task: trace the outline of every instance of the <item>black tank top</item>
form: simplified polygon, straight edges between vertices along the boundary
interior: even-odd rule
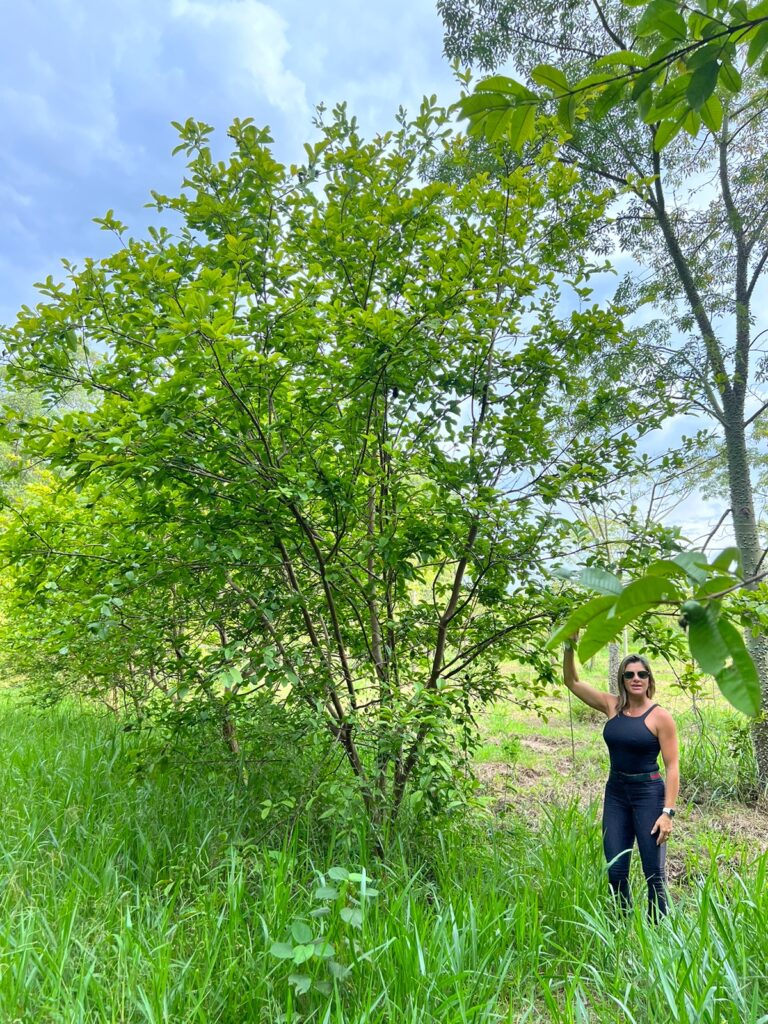
[[[631,717],[621,714],[609,719],[604,726],[603,735],[609,751],[611,769],[630,774],[637,774],[658,771],[657,759],[660,751],[660,745],[658,739],[648,728],[645,721],[648,715],[657,705],[653,704],[641,717]]]

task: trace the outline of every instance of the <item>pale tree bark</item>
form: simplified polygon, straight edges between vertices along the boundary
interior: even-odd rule
[[[608,649],[609,662],[608,665],[608,681],[610,692],[615,695],[618,695],[618,671],[621,659],[620,657],[619,644],[614,641],[609,644]]]
[[[761,547],[753,496],[753,488],[747,442],[747,428],[752,419],[745,416],[745,401],[748,391],[751,348],[752,294],[764,262],[761,258],[750,276],[750,263],[756,239],[748,240],[744,219],[733,198],[729,162],[729,122],[726,116],[719,142],[719,180],[723,205],[727,215],[728,233],[734,249],[735,344],[730,367],[726,362],[725,348],[718,337],[704,299],[667,211],[659,153],[653,155],[657,177],[647,201],[660,228],[675,271],[705,347],[708,370],[712,387],[708,404],[712,414],[722,426],[725,443],[729,491],[735,541],[740,554],[744,579],[754,578],[761,562]],[[761,793],[768,793],[768,636],[762,633],[755,637],[750,632],[746,639],[760,679],[762,713],[751,727]]]
[[[745,435],[743,409],[730,409],[724,402],[726,415],[725,435],[727,449],[730,493],[736,543],[741,555],[743,573],[747,579],[757,574],[761,559],[761,551],[753,500],[753,494]],[[764,793],[768,788],[768,638],[763,632],[755,638],[750,632],[747,636],[747,644],[756,665],[761,683],[761,706],[762,714],[752,727],[752,734],[760,788]]]

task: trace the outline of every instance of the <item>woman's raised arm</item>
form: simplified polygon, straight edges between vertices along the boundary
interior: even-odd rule
[[[563,660],[563,679],[565,684],[574,695],[589,706],[611,717],[616,713],[617,698],[609,692],[599,690],[579,680],[575,662],[574,644],[576,637],[564,645]]]

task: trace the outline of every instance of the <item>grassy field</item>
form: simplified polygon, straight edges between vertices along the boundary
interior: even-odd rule
[[[596,801],[605,765],[599,724],[580,712],[573,719],[574,765],[569,707],[559,698],[547,725],[503,705],[488,712],[479,762],[486,808],[437,829],[411,829],[383,863],[369,857],[352,821],[302,814],[270,831],[256,780],[246,790],[221,772],[136,772],[128,736],[104,719],[77,708],[35,713],[7,695],[0,700],[2,830],[0,834],[0,1020],[5,1024],[158,1024],[270,1022],[474,1022],[768,1023],[766,814],[736,800],[750,781],[727,746],[736,726],[721,706],[703,707],[704,723],[681,701],[676,709],[684,736],[683,773],[690,766],[674,840],[673,911],[658,927],[645,921],[640,877],[636,913],[617,919],[606,900]]]

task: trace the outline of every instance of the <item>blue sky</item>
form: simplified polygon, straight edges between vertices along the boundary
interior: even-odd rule
[[[458,92],[442,52],[442,28],[433,0],[332,0],[40,0],[6,5],[0,36],[0,105],[4,140],[0,153],[0,322],[11,322],[21,304],[35,302],[34,282],[60,273],[60,258],[100,257],[115,243],[91,221],[110,208],[139,235],[152,215],[143,208],[151,190],[176,192],[183,175],[183,157],[170,156],[177,137],[169,122],[194,117],[214,125],[221,138],[234,117],[253,117],[258,124],[271,126],[279,159],[301,160],[303,140],[311,138],[313,106],[346,100],[369,135],[390,126],[400,103],[414,111],[424,94],[435,93],[448,104]],[[719,519],[721,501],[703,501],[699,494],[674,513],[696,536]],[[660,444],[679,436],[682,424],[670,422]]]
[[[105,253],[114,242],[91,222],[110,208],[138,234],[149,216],[143,208],[151,190],[176,191],[183,174],[183,158],[170,155],[177,138],[169,122],[194,117],[214,125],[222,137],[233,117],[249,117],[271,126],[280,159],[301,159],[301,143],[312,135],[311,118],[315,104],[346,100],[368,134],[389,126],[400,103],[414,110],[424,93],[436,92],[449,103],[458,92],[442,53],[442,29],[433,0],[390,0],[365,4],[357,0],[263,0],[40,0],[6,6],[0,34],[0,105],[4,139],[0,155],[0,322],[10,322],[20,305],[34,300],[34,282],[59,270],[61,256],[76,260]]]

